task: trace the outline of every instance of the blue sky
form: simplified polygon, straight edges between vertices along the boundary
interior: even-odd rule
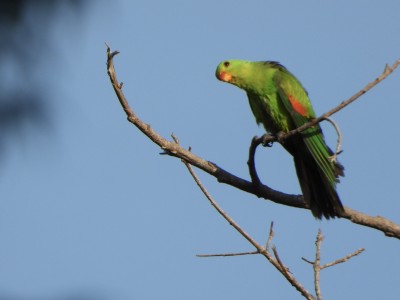
[[[249,251],[254,250],[209,205],[179,160],[159,155],[160,150],[127,122],[107,77],[105,42],[122,53],[115,58],[118,79],[124,82],[124,92],[135,112],[164,137],[174,133],[185,147],[191,146],[193,152],[244,178],[249,178],[246,164],[248,147],[252,136],[263,134],[263,129],[256,125],[244,93],[237,88],[217,81],[214,74],[217,64],[223,59],[278,60],[298,77],[307,89],[317,114],[321,114],[349,97],[382,72],[385,65],[400,58],[398,1],[337,1],[326,3],[319,1],[206,1],[135,1],[93,2],[82,18],[64,18],[72,13],[65,7],[59,9],[50,32],[50,55],[42,60],[37,71],[49,100],[52,128],[43,132],[33,128],[23,139],[9,145],[1,167],[0,236],[0,294],[27,299],[47,299],[73,294],[95,294],[108,299],[252,299],[262,297],[274,299],[295,299],[301,297],[266,260],[258,256],[226,258],[197,258],[195,254]],[[400,262],[398,256],[400,245],[398,240],[384,237],[380,232],[352,224],[346,220],[316,221],[308,211],[280,206],[221,184],[200,171],[199,175],[210,192],[225,210],[260,243],[266,242],[270,221],[275,221],[275,243],[282,259],[296,277],[308,290],[313,291],[313,269],[300,258],[313,258],[316,232],[320,227],[325,236],[322,252],[322,262],[330,262],[363,246],[366,252],[346,263],[323,271],[321,275],[322,292],[326,299],[390,299],[399,295]],[[400,143],[397,127],[400,72],[396,71],[393,75],[349,107],[333,116],[343,132],[343,151],[339,158],[346,168],[346,176],[338,187],[344,205],[372,215],[382,215],[400,224],[400,205],[397,188],[400,182],[398,151]],[[258,175],[270,186],[289,193],[300,193],[291,157],[278,144],[271,149],[259,149],[257,156]],[[324,123],[323,127],[329,144],[334,145],[336,137],[333,129]]]

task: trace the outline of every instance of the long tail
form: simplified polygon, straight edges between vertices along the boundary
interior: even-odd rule
[[[293,156],[297,174],[305,202],[308,204],[314,216],[320,220],[323,216],[327,219],[339,216],[343,213],[344,209],[336,190],[336,183],[330,181],[319,166],[302,139],[298,139],[295,144],[295,147],[290,147],[290,151]],[[340,176],[344,176],[343,167],[342,165],[336,162],[333,166],[335,175],[336,177]],[[333,152],[329,149],[330,152]]]

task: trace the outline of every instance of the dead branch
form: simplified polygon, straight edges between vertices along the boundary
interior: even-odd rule
[[[182,160],[182,161],[187,168],[193,178],[200,189],[212,205],[223,218],[251,244],[258,250],[256,252],[262,255],[284,276],[290,284],[294,287],[307,299],[314,300],[314,296],[309,293],[300,282],[298,282],[294,276],[290,273],[288,269],[283,263],[279,257],[277,250],[275,246],[272,247],[274,254],[274,258],[270,253],[269,248],[265,248],[259,244],[226,213],[211,196],[202,184],[197,176],[194,171],[190,164]],[[270,232],[267,244],[268,246],[272,239],[273,233],[273,228],[272,230],[273,223],[271,223]]]
[[[365,248],[360,248],[354,252],[349,254],[342,258],[336,260],[330,263],[325,264],[320,267],[321,270],[338,264],[341,263],[343,263],[347,261],[351,258],[356,256],[360,254],[364,251],[365,251]]]
[[[362,248],[358,249],[358,250],[332,262],[322,265],[321,264],[321,245],[324,238],[320,229],[319,228],[317,235],[315,244],[316,246],[316,251],[315,260],[311,261],[305,258],[302,259],[313,266],[314,274],[314,285],[316,296],[318,300],[322,300],[322,296],[320,286],[320,271],[324,269],[347,261],[351,258],[356,256],[362,253],[366,249]]]
[[[314,271],[314,282],[316,295],[318,300],[322,300],[322,297],[320,287],[320,270],[321,270],[320,266],[321,254],[320,256],[321,249],[321,245],[323,240],[323,236],[321,231],[319,228],[316,241],[316,254],[315,261],[313,265]]]
[[[203,257],[201,258],[208,257],[224,257],[241,256],[248,255],[261,254],[257,251],[248,251],[250,252],[246,252],[230,253],[212,254],[198,254],[195,256],[199,257]]]
[[[127,116],[128,121],[134,125],[152,141],[171,156],[177,157],[186,162],[215,177],[219,182],[227,184],[262,198],[281,204],[298,208],[303,208],[308,209],[301,195],[295,195],[283,193],[275,190],[263,184],[257,185],[252,182],[236,176],[221,168],[214,163],[208,161],[198,156],[183,148],[177,143],[169,141],[160,135],[140,119],[136,115],[131,108],[122,91],[122,86],[117,79],[113,61],[113,57],[120,52],[116,51],[112,52],[107,45],[107,71],[113,87],[119,101]],[[346,207],[344,213],[341,217],[347,219],[356,224],[367,226],[382,231],[386,236],[400,238],[400,226],[397,224],[385,218],[379,216],[373,217]],[[400,60],[398,60],[390,67],[386,67],[384,72],[376,79],[350,98],[320,117],[294,130],[282,135],[286,138],[293,134],[300,132],[312,126],[328,117],[354,101],[388,76],[399,66]],[[254,144],[273,142],[273,137],[264,140],[260,138],[253,140]]]

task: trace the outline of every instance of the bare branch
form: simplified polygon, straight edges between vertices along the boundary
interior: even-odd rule
[[[336,148],[335,152],[330,158],[330,160],[336,162],[337,160],[337,155],[338,155],[342,152],[341,148],[342,142],[342,135],[339,127],[337,123],[330,118],[328,117],[324,119],[331,123],[334,127],[338,136]]]
[[[328,263],[320,267],[321,270],[338,264],[341,263],[343,263],[347,261],[351,258],[356,256],[360,254],[364,251],[365,251],[365,248],[361,248],[355,251],[356,252],[351,253],[344,257],[336,260],[330,263]]]
[[[320,286],[320,271],[326,268],[345,262],[351,258],[356,256],[362,253],[366,249],[361,248],[350,254],[349,254],[342,258],[336,260],[332,262],[321,266],[321,245],[324,238],[320,229],[319,228],[317,235],[315,244],[316,248],[315,261],[311,261],[303,257],[302,258],[304,261],[312,265],[313,265],[314,275],[314,285],[317,299],[322,300],[322,296]]]
[[[316,241],[315,243],[316,245],[316,254],[315,261],[313,265],[314,273],[314,284],[315,288],[316,296],[318,300],[322,300],[322,296],[320,288],[320,270],[321,270],[320,266],[321,254],[320,256],[321,248],[321,244],[323,240],[323,236],[321,231],[319,228]]]
[[[255,154],[257,147],[260,144],[258,143],[257,142],[257,137],[254,137],[252,140],[249,150],[249,156],[248,161],[247,163],[249,168],[249,172],[251,179],[252,183],[256,186],[260,186],[262,185],[257,173],[255,165]]]
[[[140,120],[130,107],[122,91],[121,86],[117,79],[113,61],[113,57],[120,52],[116,51],[112,52],[107,45],[107,71],[111,82],[119,101],[127,116],[128,121],[134,125],[152,141],[171,156],[177,157],[186,162],[194,166],[215,177],[218,181],[232,186],[261,198],[267,199],[277,203],[293,207],[308,209],[301,195],[293,195],[280,192],[273,189],[263,184],[257,185],[250,181],[238,177],[221,168],[214,163],[208,161],[198,156],[183,148],[176,143],[167,140],[156,132],[147,124]],[[344,213],[341,217],[349,220],[354,223],[374,228],[383,232],[386,236],[395,237],[400,239],[400,226],[389,220],[379,216],[375,217],[367,215],[346,207]],[[323,120],[352,102],[388,76],[399,66],[400,59],[391,67],[387,67],[382,75],[368,85],[363,89],[347,100],[343,102],[338,106],[320,117],[298,128],[294,131],[289,132],[286,136],[300,132],[313,125]],[[273,140],[271,136],[267,139],[258,138],[253,141],[256,144],[272,142]]]
[[[257,251],[254,251],[250,252],[246,252],[232,253],[214,254],[199,254],[195,256],[199,257],[224,257],[241,256],[248,255],[261,254]]]
[[[201,183],[199,179],[192,169],[191,165],[184,161],[183,162],[192,176],[198,186],[209,201],[211,204],[224,219],[232,226],[244,237],[257,249],[260,253],[264,251],[264,248],[258,244],[255,240],[251,238],[251,236],[244,231],[232,218],[227,215],[211,196],[205,188]]]
[[[308,263],[312,265],[315,263],[303,257],[301,259]]]
[[[269,235],[266,245],[266,250],[269,251],[271,242],[274,236],[274,233],[273,228],[274,222],[271,222],[270,227]]]
[[[279,272],[281,272],[288,281],[294,287],[307,299],[315,299],[293,276],[289,273],[287,268],[283,264],[280,260],[275,247],[273,248],[274,254],[276,259],[273,258],[267,249],[265,249],[259,244],[248,234],[226,213],[222,209],[217,203],[211,196],[202,184],[189,163],[183,161],[183,162],[192,176],[198,186],[211,204],[224,219],[237,231],[248,241],[256,248],[258,253],[262,254]],[[269,231],[272,232],[272,230]],[[272,236],[272,234],[269,235]]]
[[[284,265],[279,256],[278,253],[276,246],[273,246],[272,249],[275,257],[282,270],[285,277],[287,276],[291,276],[291,271],[290,273],[289,268]]]
[[[328,118],[329,117],[347,106],[356,100],[361,96],[370,90],[378,84],[389,76],[400,64],[400,59],[399,59],[390,67],[386,65],[383,73],[374,80],[369,83],[363,88],[355,94],[348,99],[340,103],[339,105],[325,113],[319,117],[293,130],[283,134],[282,138],[288,138],[288,137],[301,132]]]

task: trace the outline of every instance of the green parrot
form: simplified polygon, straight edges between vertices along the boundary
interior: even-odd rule
[[[216,77],[220,80],[235,85],[244,90],[247,94],[251,109],[258,124],[262,123],[268,133],[275,134],[296,129],[316,117],[307,93],[298,79],[283,66],[277,62],[272,61],[254,62],[239,60],[228,60],[220,63],[216,70]],[[320,220],[323,216],[327,219],[342,215],[344,209],[336,190],[336,184],[339,176],[344,176],[344,169],[342,165],[332,158],[333,152],[326,144],[320,126],[316,125],[298,134],[294,135],[283,141],[283,146],[293,157],[296,171],[304,198],[314,216]]]

